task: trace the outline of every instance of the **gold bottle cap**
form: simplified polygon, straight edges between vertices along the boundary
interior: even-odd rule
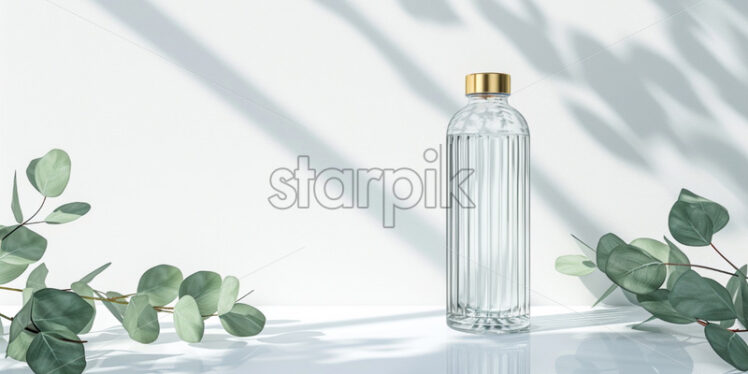
[[[499,73],[474,73],[472,74],[468,74],[465,79],[465,89],[466,95],[486,93],[490,93],[511,94],[511,77],[509,74]]]

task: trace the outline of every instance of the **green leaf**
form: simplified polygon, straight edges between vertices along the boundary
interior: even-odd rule
[[[23,274],[28,267],[28,264],[19,265],[15,264],[11,264],[4,262],[0,261],[0,284],[5,284],[10,282],[18,278],[22,274]]]
[[[42,158],[36,158],[38,159],[33,159],[29,164],[26,170],[26,174],[29,181],[34,188],[39,192],[39,188],[36,182],[35,177],[35,170],[38,163],[41,159]]]
[[[85,300],[75,293],[62,291],[57,289],[45,288],[34,293],[32,299],[33,306],[32,311],[31,318],[35,326],[42,331],[54,331],[66,329],[76,334],[81,332],[89,323],[93,317],[94,310]]]
[[[67,331],[63,330],[61,331],[42,332],[36,335],[30,345],[26,354],[27,362],[29,366],[35,373],[44,374],[78,374],[82,373],[86,366],[85,351],[83,344],[69,341],[70,340],[80,340],[77,336]]]
[[[559,272],[567,275],[578,276],[583,276],[592,273],[596,268],[595,264],[583,255],[565,255],[557,258],[555,262],[555,269]]]
[[[736,316],[743,326],[748,326],[748,283],[742,275],[737,275],[741,273],[736,271],[736,276],[731,277],[727,284],[730,286],[732,282],[737,284],[737,289],[734,294],[734,301]],[[740,270],[744,275],[746,270],[745,264]],[[737,280],[736,282],[732,280]]]
[[[22,294],[23,305],[25,305],[32,299],[33,293],[36,291],[32,288],[28,288],[28,287],[23,289]]]
[[[733,326],[735,322],[735,319],[730,319],[729,320],[725,320],[719,321],[718,325],[725,328],[729,328]]]
[[[599,239],[596,250],[597,256],[596,258],[598,267],[601,271],[606,272],[608,258],[613,250],[617,247],[626,243],[615,234],[609,233],[604,235]]]
[[[24,226],[20,227],[13,232],[9,233],[16,227],[11,226],[0,229],[0,238],[11,233],[0,243],[0,261],[17,265],[27,265],[38,261],[44,255],[47,245],[47,240],[38,234]]]
[[[48,274],[48,270],[45,264],[42,263],[29,274],[26,284],[26,288],[30,288],[36,290],[46,288],[46,284],[45,282]]]
[[[136,295],[130,299],[124,314],[123,325],[128,332],[129,336],[134,340],[144,344],[150,344],[158,338],[160,330],[157,313],[149,302],[148,296],[144,295]]]
[[[78,281],[71,284],[71,289],[77,294],[82,297],[86,297],[90,298],[94,296],[94,291],[87,283],[82,281]],[[83,328],[79,333],[84,334],[88,333],[91,329],[95,319],[96,313],[96,308],[94,300],[90,299],[84,299],[91,307],[93,312],[89,321]]]
[[[711,220],[714,234],[724,228],[729,221],[729,215],[727,210],[721,205],[717,203],[695,194],[687,189],[682,189],[679,196],[678,200],[690,204],[696,209],[703,211]]]
[[[651,255],[636,247],[624,244],[618,246],[610,253],[606,273],[610,279],[624,289],[636,294],[646,294],[658,289],[664,283],[666,276],[666,269],[663,263]]]
[[[23,216],[19,201],[19,198],[17,188],[17,173],[14,172],[13,185],[12,196],[11,209],[15,219],[18,224],[23,223]]]
[[[43,196],[50,197],[56,197],[62,194],[68,183],[71,169],[71,162],[67,153],[58,149],[53,149],[36,162],[34,169],[34,178],[32,184]]]
[[[222,281],[220,275],[214,272],[204,271],[199,271],[184,279],[179,289],[179,296],[180,298],[186,295],[190,295],[194,298],[198,305],[200,312],[203,316],[212,314],[216,312]]]
[[[649,238],[637,238],[629,244],[640,249],[654,257],[662,262],[668,262],[670,249],[668,245],[657,240]]]
[[[669,254],[668,263],[690,264],[690,261],[686,255],[672,242],[666,237],[664,238],[670,250]],[[669,266],[668,269],[667,288],[671,289],[679,277],[684,273],[689,270],[690,270],[690,266]]]
[[[223,327],[229,334],[240,337],[254,336],[260,333],[264,327],[266,320],[265,316],[260,311],[255,308],[245,304],[236,303],[229,313],[221,314],[219,318]]]
[[[724,360],[736,368],[742,371],[748,370],[748,346],[744,340],[735,333],[714,324],[708,324],[705,328],[705,335],[709,343],[715,352]]]
[[[26,330],[22,330],[16,338],[9,342],[6,352],[6,357],[10,357],[18,361],[25,362],[28,349],[36,334],[33,333]]]
[[[670,302],[675,309],[682,314],[687,316],[706,320],[715,321],[727,320],[736,318],[735,309],[729,293],[724,287],[717,282],[711,279],[702,277],[693,270],[689,270],[678,278],[669,295]]]
[[[169,265],[158,265],[147,270],[141,277],[137,289],[137,293],[141,295],[147,295],[152,306],[163,306],[168,304],[174,300],[179,294],[179,289],[183,279],[182,272],[176,267]]]
[[[645,251],[646,252],[664,263],[682,263],[689,264],[690,262],[683,252],[674,244],[665,238],[667,244],[651,238],[638,238],[631,242],[630,244]],[[667,272],[668,276],[667,281],[670,289],[676,278],[691,267],[684,266],[667,266]]]
[[[190,295],[186,295],[177,302],[174,311],[174,322],[177,335],[184,341],[192,343],[196,343],[201,341],[204,333],[204,322],[197,305],[196,301]]]
[[[596,306],[606,298],[619,287],[615,284],[612,284],[597,300],[592,306],[593,309]]]
[[[90,283],[94,279],[111,265],[111,261],[99,267],[80,279],[80,282],[86,284]]]
[[[217,311],[218,315],[226,313],[230,311],[237,300],[240,284],[239,280],[233,276],[228,276],[224,278],[221,286],[219,298],[218,303]]]
[[[673,206],[670,211],[668,223],[671,234],[677,241],[685,245],[696,246],[705,246],[710,244],[714,231],[712,222],[708,215],[701,209],[696,208],[692,205],[682,201],[677,201]]]
[[[641,306],[649,312],[655,317],[667,322],[678,324],[687,324],[695,322],[696,319],[679,313],[671,304],[669,300],[669,291],[665,289],[660,289],[651,293],[642,295],[637,295],[637,298]]]
[[[101,301],[105,306],[116,319],[122,324],[124,319],[124,314],[126,310],[126,306],[127,305],[108,301]],[[95,290],[94,291],[99,298],[107,298],[111,299],[115,298],[119,298],[124,295],[122,295],[116,292],[107,292],[105,295]]]
[[[45,218],[45,222],[51,224],[61,224],[71,222],[79,218],[89,212],[90,208],[90,204],[83,202],[71,202],[63,205],[57,208]]]
[[[13,342],[27,327],[31,325],[31,320],[33,300],[32,302],[26,303],[21,309],[14,317],[10,327],[9,334],[9,344]]]
[[[742,275],[746,274],[746,271],[748,271],[748,265],[743,265],[739,270],[734,273],[736,275],[729,278],[726,284],[726,288],[730,294],[732,299],[735,300],[738,290],[740,286],[740,282],[744,279]]]

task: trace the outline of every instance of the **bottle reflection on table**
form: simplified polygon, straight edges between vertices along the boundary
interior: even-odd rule
[[[449,374],[494,374],[499,373],[530,374],[530,345],[528,335],[524,334],[506,335],[473,342],[453,343],[448,348],[447,366]]]

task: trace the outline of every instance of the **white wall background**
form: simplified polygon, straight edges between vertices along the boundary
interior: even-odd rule
[[[44,211],[68,201],[90,201],[93,211],[79,221],[63,226],[38,227],[51,242],[44,260],[50,269],[50,284],[62,287],[104,262],[115,262],[96,282],[97,288],[132,292],[141,273],[153,264],[172,263],[189,272],[205,269],[243,276],[243,288],[256,290],[250,301],[259,304],[443,304],[444,295],[443,211],[422,208],[400,213],[396,229],[383,229],[377,211],[307,209],[276,210],[268,204],[270,172],[279,167],[294,167],[297,154],[310,154],[313,167],[425,167],[422,150],[442,144],[448,119],[463,103],[463,76],[472,71],[503,71],[513,74],[513,103],[529,120],[533,137],[532,283],[534,303],[588,304],[607,286],[601,276],[591,276],[584,282],[554,272],[555,256],[579,252],[569,234],[574,233],[592,243],[609,230],[629,239],[666,234],[668,210],[683,185],[729,207],[733,220],[715,242],[739,263],[748,262],[745,245],[748,234],[748,4],[740,1],[551,1],[434,0],[364,1],[110,1],[0,1],[0,202],[5,201],[2,223],[13,222],[9,206],[13,170],[23,173],[28,161],[55,147],[67,150],[73,159],[73,175],[67,191]],[[21,177],[21,204],[28,215],[41,199]],[[725,267],[708,249],[688,250],[693,261]]]

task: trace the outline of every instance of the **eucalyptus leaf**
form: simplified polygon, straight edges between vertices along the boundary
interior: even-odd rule
[[[87,284],[94,280],[94,279],[111,265],[111,261],[99,267],[80,279],[81,284],[82,283]]]
[[[9,331],[9,343],[12,343],[27,327],[31,325],[32,321],[32,310],[33,300],[32,302],[26,303],[13,318]]]
[[[39,192],[39,188],[36,182],[35,176],[35,172],[36,166],[41,159],[42,158],[38,158],[32,160],[27,167],[26,172],[27,177],[31,185]]]
[[[51,331],[68,330],[76,334],[81,332],[89,323],[93,317],[94,310],[85,300],[75,293],[49,288],[45,288],[34,293],[32,299],[33,305],[31,318],[35,326],[42,331]]]
[[[26,305],[32,298],[33,294],[35,290],[36,289],[27,287],[22,290],[22,295],[23,305]]]
[[[722,205],[700,196],[686,189],[682,189],[679,196],[678,200],[689,204],[695,208],[704,212],[711,219],[714,234],[724,228],[729,221],[729,215],[727,210]]]
[[[592,306],[593,308],[603,301],[605,299],[613,292],[618,288],[618,285],[614,284],[612,284],[597,300]]]
[[[198,305],[201,315],[206,316],[216,312],[222,281],[220,275],[214,272],[206,271],[199,271],[184,279],[179,289],[179,298],[189,295],[194,298]]]
[[[124,318],[124,314],[126,310],[126,305],[115,302],[107,301],[101,301],[107,309],[120,323],[123,323]],[[95,294],[100,298],[108,298],[110,299],[119,298],[124,295],[122,295],[116,292],[108,292],[104,294],[95,290],[94,289]]]
[[[666,237],[664,238],[670,250],[667,262],[675,264],[690,264],[690,261],[686,255],[682,252],[678,246]],[[671,289],[679,277],[684,273],[690,269],[690,266],[668,266],[667,288]]]
[[[728,291],[716,281],[701,276],[693,270],[689,270],[679,277],[672,289],[669,295],[669,300],[673,307],[680,313],[687,316],[706,320],[715,321],[727,320],[736,318],[735,308]]]
[[[600,270],[606,273],[608,258],[613,250],[619,246],[626,244],[624,241],[614,234],[609,233],[602,236],[599,240],[596,249],[596,255],[597,265]]]
[[[649,254],[662,262],[668,262],[670,249],[668,245],[659,241],[655,239],[647,238],[637,238],[629,244],[638,248]]]
[[[624,289],[622,289],[622,292],[624,296],[632,305],[639,306],[639,303],[637,299],[637,294],[635,294],[631,292]]]
[[[83,328],[79,333],[84,334],[88,333],[91,329],[95,319],[96,313],[96,306],[94,300],[90,299],[94,296],[94,290],[86,283],[88,282],[79,281],[71,284],[71,289],[77,294],[82,297],[86,297],[89,299],[84,299],[91,307],[93,312],[89,321]]]
[[[669,291],[665,289],[660,289],[651,293],[642,295],[637,295],[637,298],[641,306],[655,317],[667,322],[678,324],[687,324],[695,322],[695,318],[683,315],[672,306],[669,300]]]
[[[23,329],[16,338],[9,342],[6,352],[6,357],[10,357],[18,361],[25,362],[26,360],[26,354],[28,349],[36,334],[28,331]]]
[[[230,311],[237,300],[238,295],[239,291],[240,285],[238,278],[232,276],[228,276],[224,278],[221,286],[219,298],[218,303],[217,311],[218,315],[226,313]]]
[[[609,255],[606,273],[610,279],[624,289],[638,295],[652,292],[660,287],[666,279],[666,269],[663,263],[654,257],[640,249],[629,245],[623,244],[615,248]]]
[[[80,340],[76,335],[64,330],[58,331],[42,332],[36,335],[30,345],[26,354],[26,359],[29,366],[35,373],[44,374],[78,374],[82,373],[86,366],[85,355],[85,350],[83,344],[72,341]]]
[[[169,265],[158,265],[147,270],[141,277],[138,286],[137,291],[139,295],[147,295],[152,306],[163,306],[168,304],[174,300],[179,294],[180,285],[183,279],[182,272],[176,267]]]
[[[191,296],[186,295],[177,302],[174,311],[174,322],[177,335],[184,341],[192,343],[196,343],[201,341],[204,333],[204,321],[201,315],[196,302]]]
[[[736,368],[743,371],[748,370],[748,346],[744,340],[735,333],[717,325],[713,324],[708,324],[705,328],[705,335],[710,345],[717,354],[724,360],[732,365]]]
[[[748,270],[748,265],[743,265],[739,270],[734,273],[735,275],[729,278],[726,284],[726,288],[730,294],[732,299],[735,300],[741,281],[745,279],[740,274],[745,274]]]
[[[42,263],[29,274],[26,284],[26,288],[30,288],[36,290],[46,288],[46,279],[48,274],[48,270],[45,264]]]
[[[708,215],[702,210],[695,207],[691,204],[681,201],[677,201],[673,206],[670,211],[668,223],[671,235],[679,242],[685,245],[694,246],[706,246],[710,244],[714,230],[712,222]]]
[[[733,326],[735,322],[735,319],[730,319],[728,320],[723,320],[718,322],[719,326],[726,328],[729,328]]]
[[[71,162],[67,153],[58,149],[53,149],[43,156],[34,166],[34,182],[31,183],[43,196],[50,197],[56,197],[62,194],[68,183],[71,169]]]
[[[748,283],[743,276],[735,276],[730,279],[738,279],[738,288],[735,294],[734,300],[735,310],[737,318],[744,326],[748,326]],[[745,275],[745,266],[741,269]]]
[[[15,221],[19,224],[23,222],[23,216],[22,211],[20,205],[17,187],[17,173],[14,172],[12,194],[11,209],[14,216]]]
[[[157,313],[149,302],[148,296],[144,295],[136,295],[130,299],[124,314],[123,325],[132,339],[143,344],[150,344],[158,338],[160,330]]]
[[[5,284],[10,282],[16,279],[25,272],[29,265],[27,264],[19,265],[15,264],[11,264],[4,262],[0,261],[0,284]]]
[[[8,236],[0,242],[0,261],[11,264],[20,265],[27,265],[38,261],[44,255],[47,245],[47,240],[38,234],[24,226],[19,227],[14,231],[15,226],[0,229],[0,237]]]
[[[71,222],[76,220],[90,211],[90,204],[83,202],[71,202],[63,205],[57,208],[45,218],[45,222],[49,224],[61,224]]]
[[[578,276],[582,276],[590,274],[596,269],[596,265],[585,256],[583,255],[565,255],[557,258],[555,262],[555,269],[559,272],[567,275]]]
[[[240,337],[254,336],[261,332],[265,325],[266,319],[263,313],[251,306],[240,303],[236,303],[229,313],[221,314],[219,318],[223,327],[229,334]]]

